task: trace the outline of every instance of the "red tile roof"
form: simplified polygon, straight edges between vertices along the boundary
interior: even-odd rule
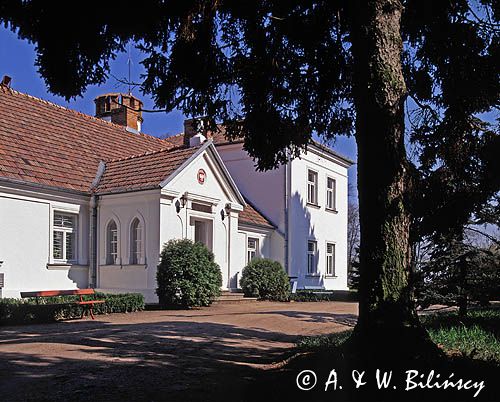
[[[95,190],[98,194],[125,192],[159,188],[160,183],[177,169],[199,149],[199,147],[189,147],[191,148],[170,149],[166,149],[141,155],[111,161],[107,163],[104,173],[99,182],[98,186]]]
[[[183,164],[198,148],[183,148],[183,135],[178,135],[164,140],[144,134],[130,133],[125,127],[83,114],[49,102],[0,86],[0,178],[29,183],[90,194],[92,183],[95,179],[100,161],[106,162],[106,168],[95,191],[102,193],[109,193],[157,188],[162,181]],[[272,228],[275,227],[251,205],[248,204],[240,214],[240,222]],[[213,139],[216,144],[227,143],[223,132],[217,132]]]
[[[250,225],[256,225],[272,229],[276,227],[265,217],[251,204],[245,199],[246,203],[247,203],[242,212],[239,213],[239,223],[242,223]]]
[[[0,85],[0,176],[9,179],[87,193],[96,174],[99,161],[121,158],[150,151],[154,151],[173,146],[157,138],[147,135],[130,133],[124,127],[107,122],[4,87]]]

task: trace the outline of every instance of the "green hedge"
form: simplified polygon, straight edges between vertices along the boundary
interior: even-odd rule
[[[0,299],[0,325],[39,323],[52,322],[63,319],[79,318],[81,316],[83,307],[73,303],[79,300],[79,296],[58,296],[56,297],[43,297],[38,299],[39,304],[36,304],[36,298],[16,299]],[[121,294],[106,294],[97,292],[92,296],[83,296],[83,300],[105,300],[105,303],[94,304],[94,314],[122,313],[140,311],[144,309],[144,298],[142,294],[135,293]]]

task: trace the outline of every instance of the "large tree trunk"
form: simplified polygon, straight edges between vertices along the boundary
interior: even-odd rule
[[[357,1],[353,16],[352,39],[355,70],[354,75],[354,98],[356,110],[356,137],[358,148],[358,185],[361,239],[360,244],[360,293],[359,318],[355,333],[364,336],[368,335],[374,342],[389,341],[413,342],[409,338],[425,338],[425,333],[421,329],[415,310],[410,282],[411,248],[409,237],[411,218],[407,203],[410,184],[409,164],[406,155],[404,140],[404,106],[406,91],[401,62],[402,42],[400,31],[400,21],[402,10],[401,2],[394,0]]]

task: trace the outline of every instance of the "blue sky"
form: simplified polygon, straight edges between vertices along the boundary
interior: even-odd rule
[[[83,97],[68,102],[63,98],[49,93],[42,78],[40,77],[34,64],[36,54],[34,45],[22,40],[18,39],[16,34],[0,26],[0,76],[9,75],[12,79],[11,87],[18,91],[53,102],[90,115],[94,115],[94,104],[93,99],[100,94],[108,92],[127,92],[128,88],[124,85],[119,83],[111,76],[104,85],[88,87]],[[183,130],[184,115],[179,111],[174,111],[169,113],[145,113],[142,129],[144,133],[158,136],[176,134]],[[353,160],[356,160],[356,145],[353,138],[339,137],[334,143],[329,145],[337,151]],[[124,78],[128,76],[127,53],[122,53],[111,64],[111,74],[119,78]],[[131,68],[131,80],[138,82],[143,69],[140,63],[141,54],[132,47],[131,56],[132,63]],[[351,195],[355,197],[356,189],[356,170],[354,165],[349,171],[349,181],[352,186]],[[143,100],[145,109],[154,109],[154,103],[150,97],[144,96],[135,89],[134,94]]]

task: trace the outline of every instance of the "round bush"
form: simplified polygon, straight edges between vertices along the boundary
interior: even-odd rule
[[[245,295],[251,297],[257,297],[263,300],[284,301],[288,301],[290,297],[290,286],[289,279],[284,269],[279,262],[268,259],[254,259],[243,269],[241,281],[240,283]]]
[[[157,272],[157,288],[156,292],[159,298],[159,302],[162,307],[172,307],[183,308],[209,306],[220,293],[222,282],[221,268],[214,262],[214,255],[202,243],[195,243],[187,239],[169,241],[164,247],[161,254],[161,260]]]

